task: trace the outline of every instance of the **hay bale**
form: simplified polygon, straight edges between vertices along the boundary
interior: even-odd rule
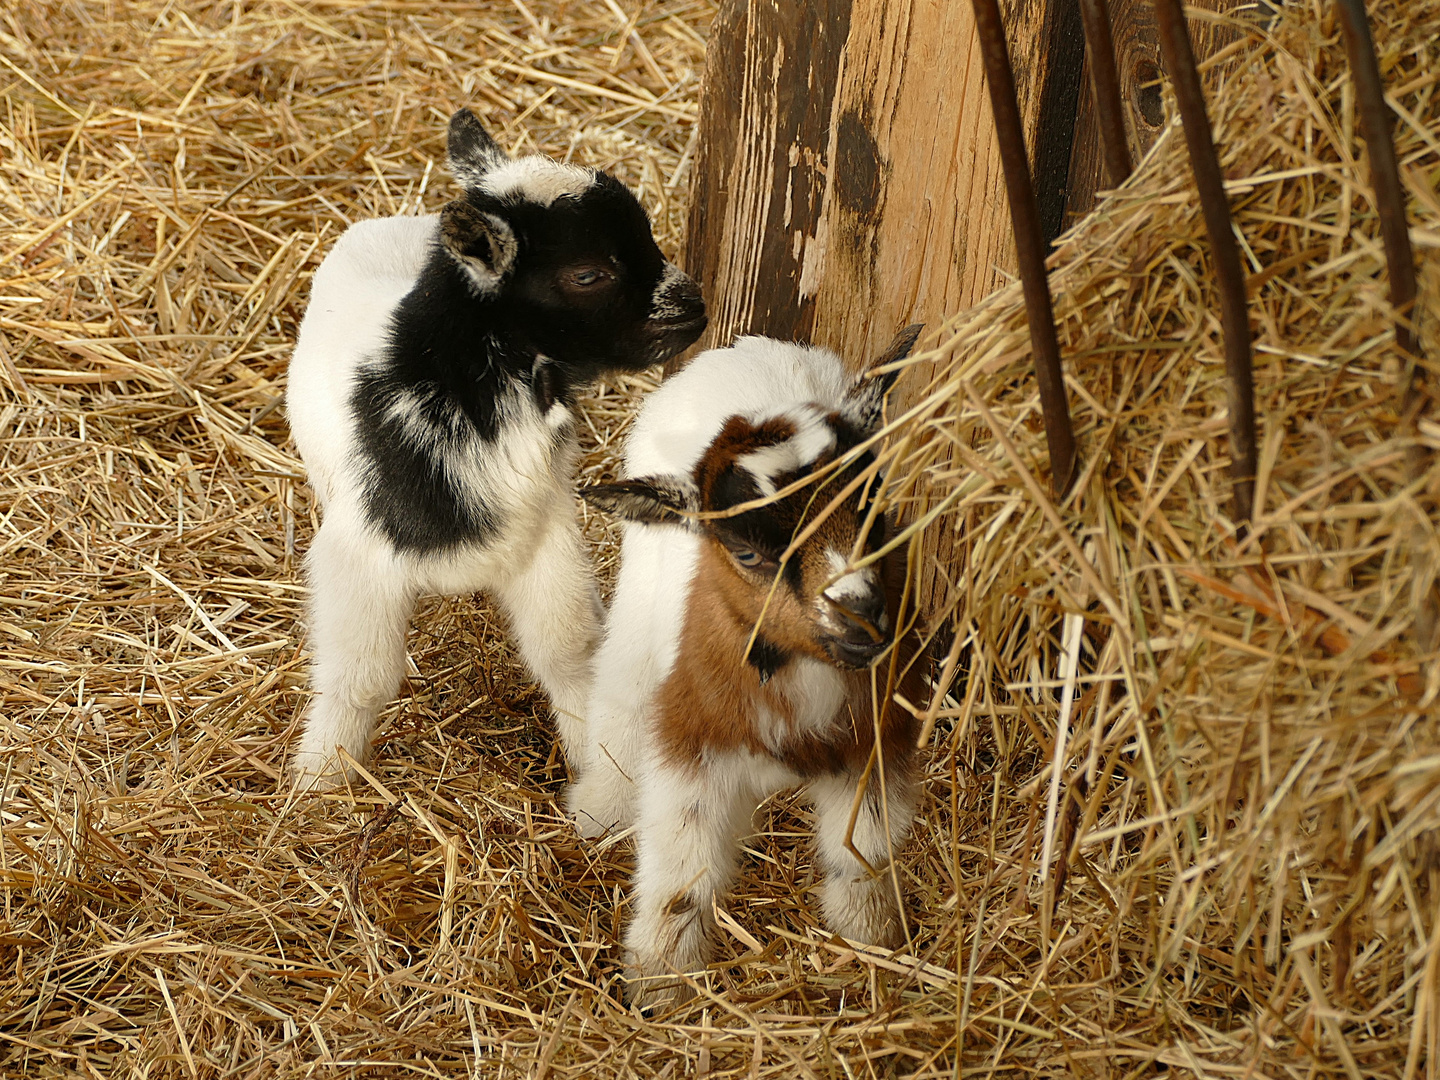
[[[893,430],[891,487],[927,539],[944,552],[960,680],[939,717],[962,764],[1012,785],[1029,818],[995,814],[1002,827],[986,879],[958,890],[967,925],[986,911],[964,965],[966,1013],[1008,1018],[998,1038],[966,1031],[966,1047],[1024,1054],[1021,1018],[1066,1047],[1027,1048],[1032,1060],[1107,1074],[1151,1061],[1189,1070],[1378,1074],[1440,1072],[1440,727],[1435,708],[1440,672],[1417,614],[1436,583],[1440,426],[1422,419],[1418,435],[1400,414],[1411,371],[1394,347],[1384,265],[1345,57],[1330,5],[1291,5],[1267,32],[1254,27],[1209,100],[1251,282],[1261,454],[1254,531],[1243,539],[1230,520],[1224,359],[1208,247],[1180,131],[1172,126],[1134,178],[1065,239],[1053,259],[1056,311],[1081,454],[1080,479],[1062,507],[1049,497],[1045,443],[1018,286],[997,294],[947,326],[935,351],[915,359],[938,367],[922,401]],[[1430,388],[1436,386],[1440,304],[1440,3],[1409,0],[1372,5],[1424,284],[1418,316]],[[1053,912],[1049,893],[1068,853],[1071,875]],[[1012,765],[1015,747],[1032,747],[1026,768]]]
[[[276,785],[304,689],[298,565],[314,516],[276,405],[309,274],[346,219],[437,207],[449,189],[438,165],[448,111],[473,102],[508,142],[612,168],[641,191],[665,248],[677,246],[708,5],[516,0],[510,6],[343,0],[192,3],[15,0],[0,20],[0,457],[8,482],[0,509],[0,1070],[6,1076],[679,1076],[953,1075],[975,1073],[1391,1074],[1436,1066],[1437,957],[1433,684],[1409,633],[1413,553],[1433,548],[1433,472],[1412,492],[1401,475],[1383,286],[1336,30],[1295,8],[1236,64],[1218,119],[1230,176],[1250,176],[1238,220],[1263,266],[1259,401],[1266,446],[1264,551],[1226,542],[1221,357],[1183,154],[1173,135],[1060,253],[1061,312],[1089,478],[1056,527],[1020,474],[1044,469],[1017,295],[1007,291],[953,324],[938,355],[948,366],[901,446],[916,499],[955,498],[932,526],[956,538],[962,676],[937,719],[934,764],[904,872],[913,901],[911,950],[896,956],[833,944],[816,925],[811,868],[792,800],[763,807],[707,993],[673,1017],[639,1018],[613,996],[629,841],[579,845],[554,802],[562,779],[537,699],[483,602],[430,601],[411,640],[417,678],[388,714],[370,776],[352,791],[296,801]],[[1437,2],[1396,0],[1382,7],[1377,34],[1405,120],[1400,139],[1435,311]],[[1064,802],[1050,809],[1061,611],[1087,612],[1083,672],[1060,762],[1090,784],[1069,882],[1051,913],[1042,855],[1063,850]],[[598,390],[590,410],[595,476],[609,469],[640,381]],[[1113,610],[1089,595],[1067,535],[1085,550]],[[1315,633],[1342,633],[1348,649],[1328,656]],[[1407,703],[1398,680],[1423,677],[1422,701]],[[593,522],[602,560],[614,545]]]

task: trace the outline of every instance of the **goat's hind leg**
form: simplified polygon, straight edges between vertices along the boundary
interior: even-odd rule
[[[312,698],[300,744],[291,761],[290,769],[301,787],[328,788],[344,781],[347,772],[337,752],[337,745],[359,762],[367,759],[374,720],[395,695],[404,672],[405,634],[417,598],[404,570],[391,551],[369,538],[346,531],[340,522],[327,520],[315,537],[305,563],[310,591],[309,630],[312,653]]]
[[[822,908],[829,927],[849,940],[888,947],[901,944],[902,926],[890,865],[892,852],[901,846],[913,819],[916,794],[914,781],[908,768],[892,768],[887,774],[888,816],[885,809],[878,769],[871,774],[852,830],[849,823],[861,772],[850,770],[813,779],[808,786],[817,816],[816,851],[824,877],[821,887]],[[857,859],[851,846],[865,859]]]

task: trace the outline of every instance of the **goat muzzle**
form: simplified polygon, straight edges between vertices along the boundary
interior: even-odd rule
[[[854,599],[862,601],[856,604],[842,603],[829,596],[824,596],[826,603],[835,618],[835,634],[826,635],[823,644],[828,654],[843,666],[861,668],[868,666],[889,644],[889,621],[884,608],[883,596]]]

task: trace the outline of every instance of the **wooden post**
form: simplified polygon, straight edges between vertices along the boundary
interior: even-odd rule
[[[740,333],[759,333],[832,347],[855,368],[865,367],[904,325],[922,321],[933,335],[946,318],[971,306],[1001,283],[1016,263],[1001,165],[971,4],[949,0],[813,0],[724,0],[710,37],[686,256],[687,269],[701,282],[712,320],[702,346],[727,343]],[[1006,20],[1026,141],[1036,173],[1049,179],[1038,191],[1042,232],[1051,240],[1064,222],[1064,186],[1080,89],[1083,35],[1078,8],[1067,0],[1023,0]],[[941,602],[950,537],[926,553],[918,595],[928,608]],[[898,389],[902,399],[925,381],[918,371]]]
[[[701,345],[723,344],[745,332],[831,346],[855,368],[864,367],[907,323],[924,322],[930,333],[995,289],[1016,268],[1009,213],[972,6],[952,0],[723,0],[710,37],[685,261],[706,295],[712,323]],[[1065,222],[1067,200],[1092,198],[1104,166],[1088,86],[1083,80],[1083,27],[1077,0],[1009,0],[1003,10],[1043,234],[1051,241]],[[1142,122],[1131,150],[1138,159],[1163,120],[1161,90],[1140,85],[1160,74],[1151,0],[1110,0],[1124,96]],[[921,596],[933,605],[949,552],[928,551]],[[1213,34],[1197,33],[1197,49],[1213,48]],[[1233,5],[1237,0],[1201,0],[1208,5]],[[910,376],[912,392],[924,379]]]
[[[762,333],[831,346],[856,365],[879,353],[897,329],[918,320],[932,328],[993,290],[1013,263],[1009,218],[972,11],[965,3],[822,0],[801,5],[784,0],[726,0],[711,31],[686,261],[706,292],[713,320],[705,343],[724,343],[740,332]],[[1008,21],[1019,98],[1033,160],[1066,173],[1083,49],[1077,8],[1073,33],[1061,32],[1058,0],[1033,0]],[[1064,210],[1053,193],[1040,212],[1053,237]],[[1050,123],[1040,123],[1048,90]],[[1063,137],[1058,153],[1050,130]]]

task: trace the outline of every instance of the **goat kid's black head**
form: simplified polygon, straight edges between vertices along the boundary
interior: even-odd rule
[[[611,175],[590,168],[560,163],[539,155],[512,159],[499,147],[472,113],[463,108],[451,118],[448,133],[449,167],[466,194],[441,210],[441,241],[482,299],[504,300],[494,305],[500,329],[522,338],[527,346],[565,369],[578,382],[606,370],[641,368],[670,358],[698,338],[706,324],[705,307],[696,283],[666,260],[653,239],[647,215],[633,194]]]
[[[780,498],[778,492],[849,453],[880,429],[884,396],[895,374],[890,372],[859,382],[835,412],[806,404],[763,419],[731,416],[689,476],[650,477],[581,490],[587,501],[628,521],[689,527],[709,539],[733,572],[731,580],[714,582],[725,594],[728,606],[745,620],[758,621],[766,642],[785,653],[807,655],[846,669],[867,667],[893,641],[894,627],[882,564],[876,559],[856,569],[851,563],[877,551],[887,538],[885,516],[872,510],[878,475],[861,479],[875,462],[872,453],[859,454],[820,485],[808,484]],[[907,355],[921,327],[913,326],[904,331],[880,362],[886,365]],[[762,505],[724,517],[699,517],[763,499]],[[794,539],[808,529],[811,535],[787,558],[783,555]],[[832,506],[836,495],[858,479],[856,490]]]

